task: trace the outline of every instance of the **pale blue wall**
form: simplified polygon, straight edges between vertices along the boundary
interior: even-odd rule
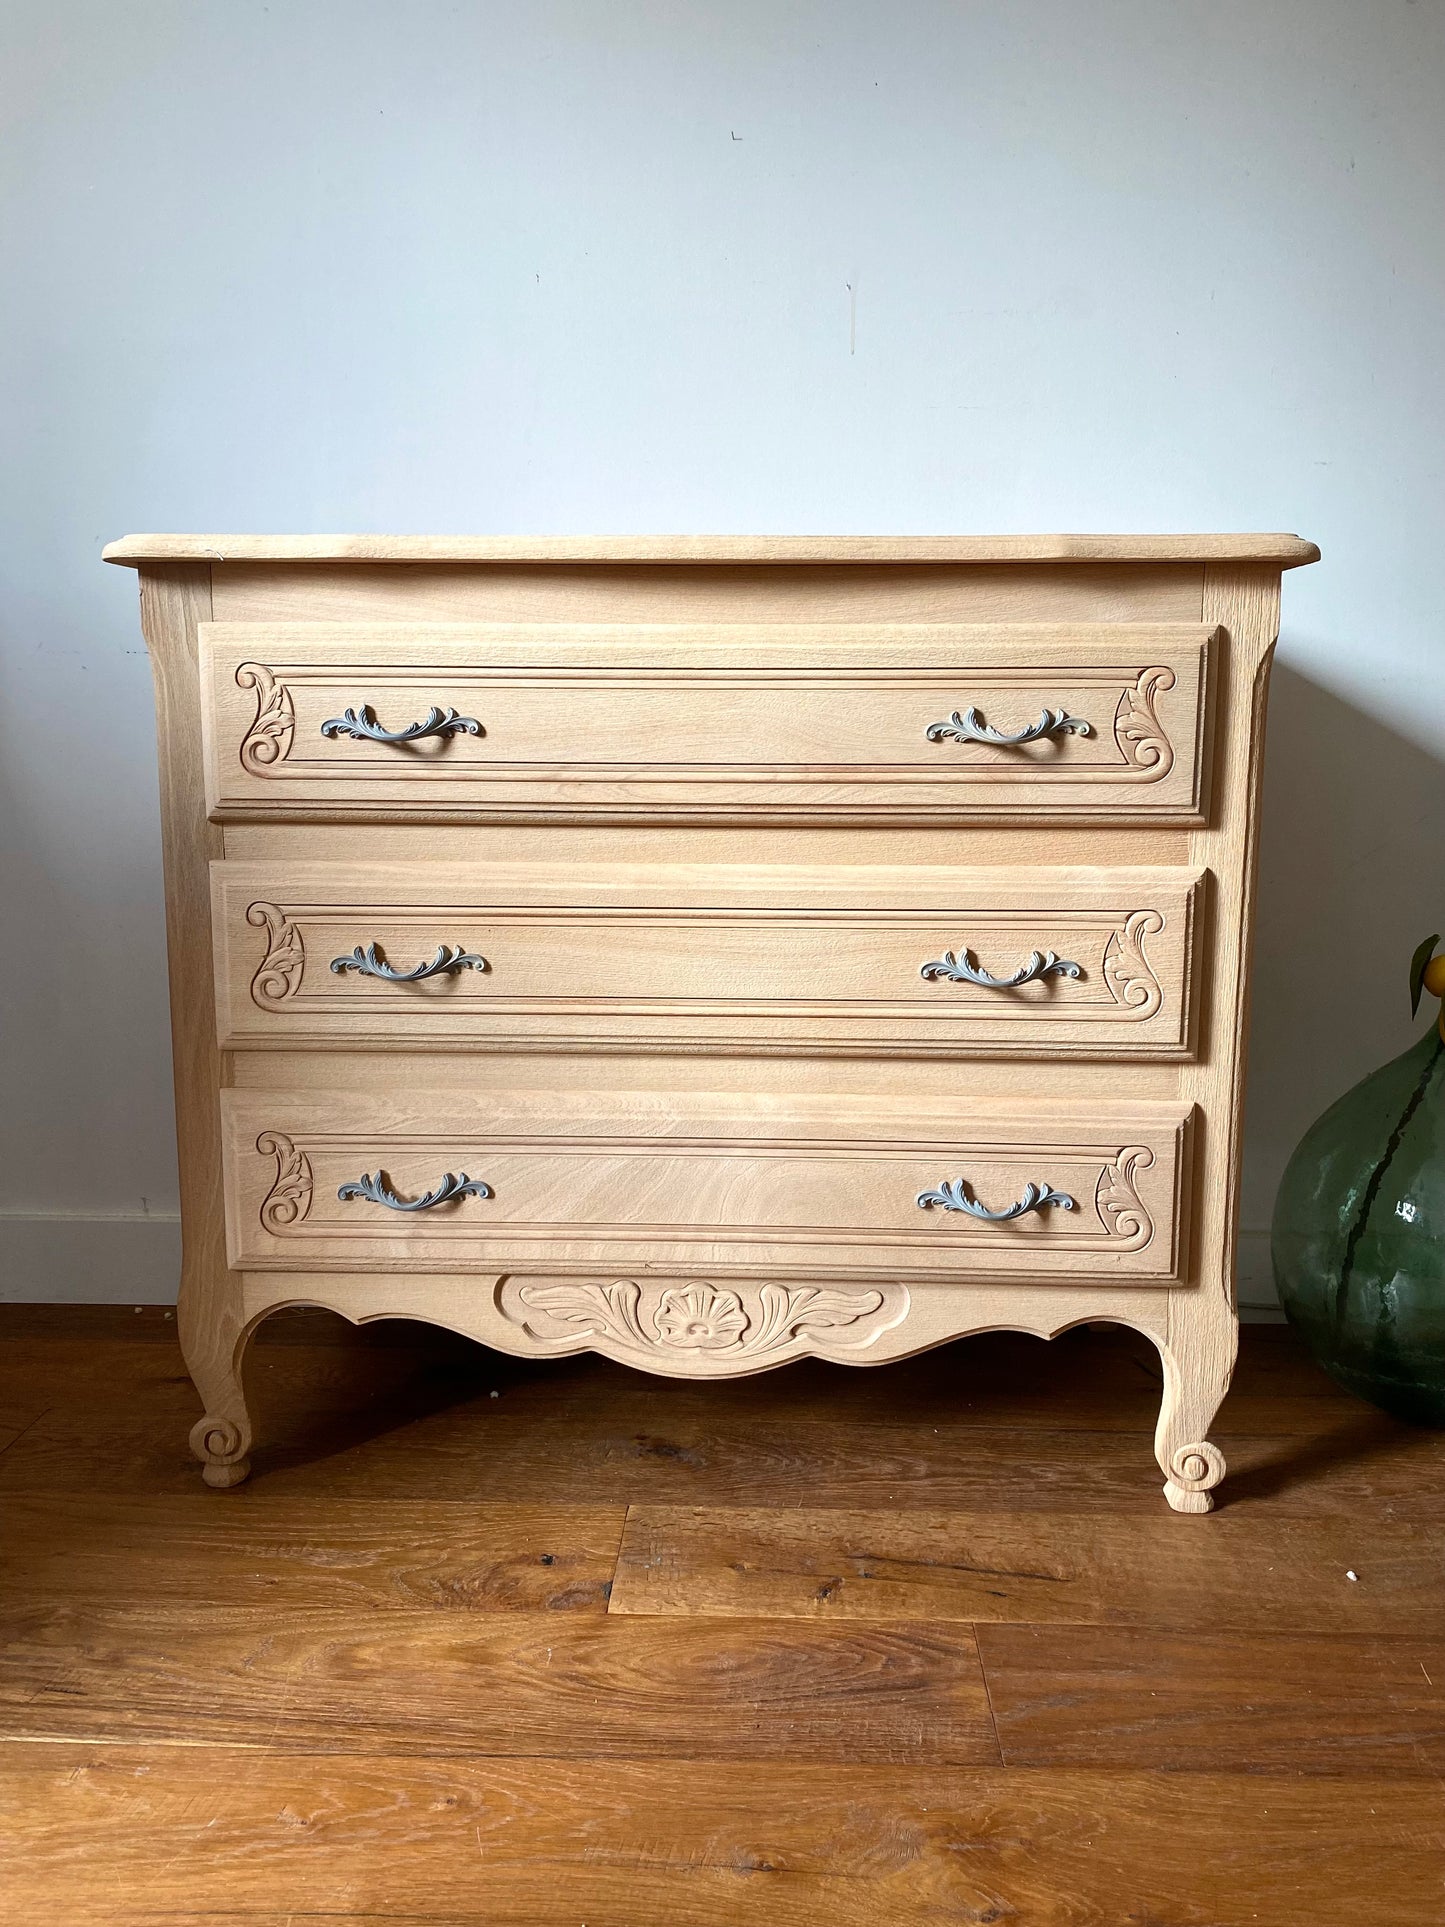
[[[1442,628],[1445,9],[1438,0],[1063,0],[456,4],[454,0],[10,0],[0,12],[3,125],[3,589],[4,1120],[0,1244],[13,1296],[143,1290],[172,1234],[127,1224],[174,1207],[150,688],[128,575],[98,565],[101,541],[130,529],[911,531],[1300,529],[1325,547],[1325,566],[1291,578],[1272,751],[1246,1222],[1262,1226],[1283,1154],[1325,1099],[1409,1037],[1401,978],[1414,939],[1445,923]]]

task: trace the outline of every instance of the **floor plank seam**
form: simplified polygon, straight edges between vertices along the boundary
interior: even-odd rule
[[[621,1568],[622,1557],[632,1513],[634,1509],[632,1503],[628,1502],[622,1506],[622,1515],[615,1554],[613,1560],[611,1577],[606,1583],[607,1602],[606,1612],[609,1617],[614,1613],[614,1599]]]

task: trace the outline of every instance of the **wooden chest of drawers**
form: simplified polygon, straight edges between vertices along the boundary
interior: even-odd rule
[[[182,1345],[206,1409],[191,1438],[210,1484],[234,1485],[250,1468],[242,1357],[258,1320],[284,1304],[432,1320],[519,1355],[595,1350],[649,1371],[700,1378],[754,1372],[806,1354],[876,1364],[985,1328],[1053,1334],[1084,1321],[1120,1320],[1154,1339],[1165,1373],[1156,1451],[1173,1507],[1204,1512],[1225,1468],[1207,1434],[1235,1357],[1233,1251],[1251,889],[1264,702],[1283,571],[1317,555],[1294,536],[867,540],[134,537],[105,552],[140,569],[143,624],[156,668],[183,1209]]]

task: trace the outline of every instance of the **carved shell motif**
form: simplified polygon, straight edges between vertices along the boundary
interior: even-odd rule
[[[284,683],[278,681],[271,670],[261,663],[246,662],[237,667],[234,678],[240,687],[254,689],[257,695],[257,713],[241,744],[239,755],[243,767],[253,775],[270,775],[276,764],[284,760],[292,744],[295,726],[295,714],[289,691]]]
[[[1145,955],[1144,938],[1163,930],[1165,920],[1159,912],[1145,909],[1128,915],[1122,928],[1110,936],[1103,956],[1103,976],[1109,992],[1117,1003],[1141,1020],[1153,1016],[1162,1004],[1162,989]]]
[[[279,1132],[264,1132],[257,1138],[257,1151],[276,1158],[277,1174],[260,1209],[260,1220],[267,1230],[278,1233],[305,1220],[311,1206],[313,1190],[313,1173],[308,1159],[290,1138]]]
[[[266,927],[268,934],[268,950],[250,982],[252,1000],[262,1008],[272,1008],[282,1003],[299,989],[304,972],[305,958],[304,942],[300,930],[279,906],[259,900],[248,905],[245,919],[254,927]]]
[[[1174,750],[1160,721],[1155,706],[1156,695],[1173,687],[1176,679],[1172,670],[1162,665],[1142,670],[1134,684],[1123,691],[1115,716],[1114,735],[1125,762],[1143,778],[1157,780],[1167,775],[1174,761]]]
[[[754,1359],[785,1350],[816,1333],[849,1331],[844,1349],[861,1349],[904,1315],[908,1302],[905,1288],[850,1290],[825,1286],[748,1285],[736,1288],[696,1280],[648,1288],[646,1304],[643,1287],[635,1280],[509,1283],[501,1298],[502,1312],[538,1341],[574,1345],[579,1338],[601,1341],[622,1352],[658,1358],[667,1354],[704,1353],[730,1359]]]

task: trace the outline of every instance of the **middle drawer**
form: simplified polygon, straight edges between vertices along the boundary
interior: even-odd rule
[[[1188,1057],[1192,1052],[1196,933],[1206,873],[1182,868],[888,868],[880,866],[387,864],[224,861],[211,866],[219,1039],[224,1048],[459,1046],[951,1055]]]

